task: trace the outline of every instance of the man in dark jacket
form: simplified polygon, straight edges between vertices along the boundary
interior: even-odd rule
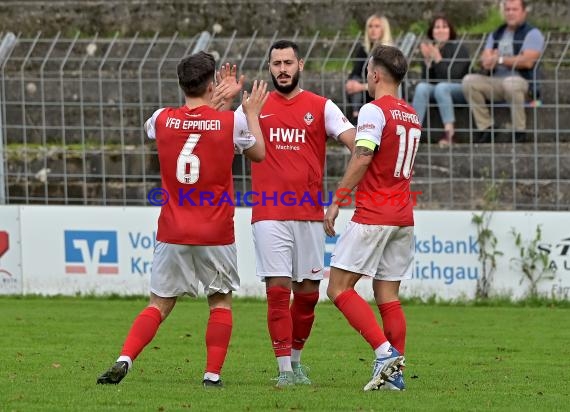
[[[530,95],[536,98],[536,72],[535,67],[544,47],[544,36],[538,29],[526,23],[527,13],[527,5],[525,0],[504,0],[502,4],[505,23],[489,35],[484,49],[481,56],[481,64],[483,69],[489,72],[489,75],[477,74],[470,74],[464,77],[463,82],[464,94],[473,113],[476,125],[480,131],[479,138],[475,142],[484,143],[492,142],[493,132],[493,125],[491,115],[486,102],[491,101],[505,101],[511,104],[512,123],[515,133],[515,139],[521,141],[525,140],[526,117],[524,107],[524,103]]]

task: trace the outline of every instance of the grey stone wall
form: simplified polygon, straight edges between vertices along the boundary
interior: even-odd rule
[[[219,24],[226,36],[237,30],[240,35],[248,35],[257,30],[259,35],[269,35],[277,30],[285,35],[298,31],[302,34],[311,34],[318,30],[325,33],[343,30],[352,25],[362,26],[367,16],[376,10],[388,16],[396,32],[406,31],[412,23],[430,18],[433,13],[442,9],[459,25],[473,24],[481,20],[489,8],[497,5],[498,0],[399,0],[365,1],[357,0],[313,1],[291,0],[279,1],[245,0],[133,0],[126,1],[62,0],[47,1],[25,0],[2,0],[0,4],[0,31],[20,32],[25,36],[31,36],[41,30],[44,35],[53,35],[58,32],[69,35],[79,31],[88,34],[98,33],[102,36],[109,36],[117,31],[124,36],[130,36],[137,32],[148,34],[159,31],[164,35],[169,35],[177,31],[182,35],[194,34],[203,30],[211,31],[214,24]],[[544,0],[533,2],[532,20],[556,30],[568,29],[570,18],[570,2],[566,0]]]

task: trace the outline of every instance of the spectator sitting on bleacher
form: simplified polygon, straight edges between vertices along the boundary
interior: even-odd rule
[[[430,100],[435,100],[444,128],[444,134],[439,141],[440,146],[446,146],[451,144],[455,131],[455,119],[453,103],[466,103],[460,80],[467,74],[470,63],[468,50],[462,45],[455,41],[457,36],[454,27],[445,16],[440,14],[435,16],[431,22],[427,32],[428,41],[420,43],[420,50],[423,56],[422,69],[422,77],[425,81],[418,83],[415,89],[412,105],[418,114],[420,122],[424,121]]]
[[[366,21],[363,42],[357,46],[354,55],[354,59],[353,68],[345,85],[345,89],[350,103],[349,112],[347,116],[352,123],[356,125],[359,110],[364,103],[371,101],[367,92],[366,69],[369,54],[373,47],[379,44],[393,46],[393,41],[389,22],[386,17],[378,13],[375,13],[368,17]]]
[[[468,74],[463,80],[463,91],[473,113],[476,125],[479,131],[478,139],[473,140],[478,143],[490,143],[493,139],[494,126],[487,102],[505,101],[510,104],[512,121],[515,133],[515,140],[526,141],[526,118],[524,104],[529,96],[529,91],[535,98],[537,93],[534,67],[541,55],[544,45],[544,36],[539,30],[526,22],[527,12],[527,5],[525,0],[505,0],[501,3],[505,23],[488,36],[486,44],[481,56],[481,64],[483,69],[489,72],[489,75],[477,74]]]

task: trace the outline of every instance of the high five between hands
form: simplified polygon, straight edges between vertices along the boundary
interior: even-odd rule
[[[229,110],[234,99],[242,89],[245,81],[245,76],[241,74],[238,80],[237,75],[237,66],[235,65],[231,66],[230,63],[225,63],[216,74],[216,85],[212,99],[212,107],[217,110]]]
[[[231,109],[231,105],[234,99],[240,92],[243,88],[245,80],[245,76],[241,75],[237,78],[237,66],[226,63],[216,73],[216,86],[211,101],[211,106],[215,109],[221,111]],[[259,81],[255,80],[252,89],[251,93],[244,91],[241,104],[246,115],[255,113],[258,116],[269,95],[267,91],[267,82],[261,80]]]

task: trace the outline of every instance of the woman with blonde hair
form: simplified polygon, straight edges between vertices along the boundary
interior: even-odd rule
[[[376,44],[387,45],[393,45],[393,41],[389,21],[385,16],[375,13],[367,18],[365,26],[366,30],[365,30],[363,42],[362,44],[367,56]]]
[[[363,42],[357,46],[355,51],[353,68],[345,85],[345,89],[347,93],[350,107],[350,120],[355,124],[360,107],[366,102],[370,101],[367,91],[366,70],[366,63],[370,52],[375,45],[393,45],[393,41],[389,22],[387,18],[379,13],[375,13],[367,18],[365,26]]]

